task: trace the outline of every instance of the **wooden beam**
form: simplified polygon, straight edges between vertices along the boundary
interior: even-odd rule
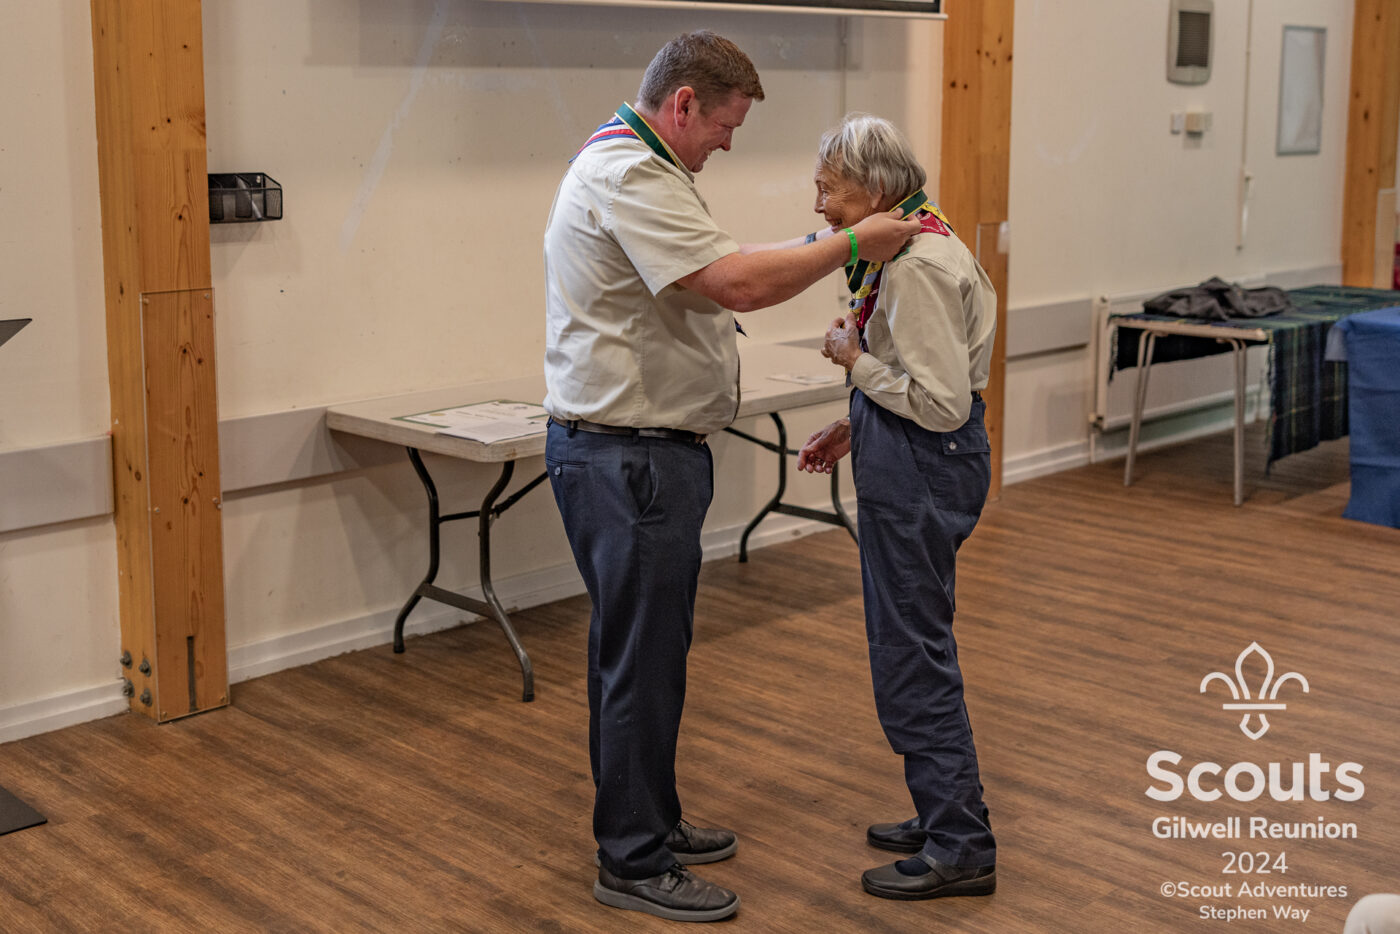
[[[1343,284],[1364,287],[1389,287],[1390,276],[1381,274],[1390,268],[1394,239],[1394,194],[1387,199],[1380,193],[1395,188],[1397,134],[1400,130],[1400,4],[1393,0],[1355,0],[1352,46],[1342,244]]]
[[[228,703],[224,610],[204,106],[201,6],[199,0],[91,0],[112,429],[122,648],[130,657],[121,674],[132,683],[131,709],[163,721]]]
[[[1014,0],[950,0],[944,31],[941,167],[938,200],[962,239],[975,251],[997,290],[997,329],[989,383],[985,393],[987,426],[993,450],[991,500],[999,497],[1002,479],[1008,254],[998,252],[999,231],[1008,218],[1010,127]]]

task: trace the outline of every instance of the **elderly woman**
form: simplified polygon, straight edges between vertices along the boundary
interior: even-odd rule
[[[847,370],[852,389],[849,415],[812,435],[798,454],[798,469],[826,473],[848,451],[852,454],[867,635],[877,712],[892,749],[904,757],[905,776],[917,815],[901,822],[871,825],[866,838],[872,846],[916,856],[866,871],[861,882],[870,894],[898,900],[988,894],[995,890],[995,844],[985,807],[952,628],[956,553],[977,523],[989,486],[990,458],[981,391],[987,382],[995,325],[995,293],[984,271],[922,189],[926,176],[903,136],[888,120],[852,113],[821,139],[815,175],[817,211],[833,229],[848,228],[866,216],[898,207],[922,223],[922,231],[887,265],[858,263],[850,272],[851,314],[831,325],[822,353]]]

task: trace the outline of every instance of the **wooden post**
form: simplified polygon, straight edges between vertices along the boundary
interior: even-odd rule
[[[1397,131],[1400,132],[1400,4],[1394,0],[1355,0],[1352,46],[1342,241],[1343,284],[1354,286],[1388,288],[1393,260]],[[1390,190],[1388,199],[1381,194]]]
[[[944,31],[941,167],[938,201],[960,236],[976,253],[997,291],[997,329],[989,382],[985,393],[987,426],[993,450],[990,499],[999,498],[1002,479],[1008,255],[997,250],[999,233],[1008,216],[1010,128],[1014,0],[950,0]]]
[[[227,704],[228,692],[225,635],[212,291],[211,287],[200,0],[91,0],[112,430],[122,649],[133,710],[163,721]]]

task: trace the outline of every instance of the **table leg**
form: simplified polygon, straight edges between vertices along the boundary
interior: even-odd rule
[[[1139,339],[1138,362],[1138,379],[1124,475],[1124,486],[1130,486],[1132,482],[1132,474],[1145,404],[1151,361],[1155,345],[1156,333],[1144,329]]]
[[[787,450],[785,425],[777,413],[769,413],[778,430],[778,441],[776,447],[769,447],[777,452],[778,484],[775,494],[760,510],[748,524],[741,535],[738,560],[742,563],[747,561],[747,542],[751,533],[766,516],[777,509],[781,502],[786,486],[786,454]],[[768,447],[755,439],[751,439],[763,446]]]
[[[759,511],[746,527],[741,536],[739,555],[739,562],[747,562],[747,542],[751,533],[765,517],[773,513],[785,514],[844,527],[854,540],[858,537],[855,525],[840,503],[839,488],[839,475],[834,466],[831,476],[831,495],[834,509],[831,513],[781,502],[786,488],[787,456],[799,453],[787,447],[785,425],[777,412],[769,413],[778,431],[778,443],[769,442],[731,427],[724,430],[777,454],[778,484],[775,494]]]
[[[526,702],[532,701],[534,697],[532,664],[494,590],[491,574],[490,559],[491,552],[490,537],[490,527],[495,518],[494,505],[497,498],[506,487],[513,471],[514,461],[506,461],[503,466],[501,476],[483,501],[479,514],[479,572],[481,585],[486,602],[517,658],[521,669],[523,682],[522,700]]]
[[[1227,342],[1232,346],[1235,368],[1235,419],[1234,442],[1234,505],[1242,506],[1243,496],[1244,431],[1246,380],[1246,345],[1240,340],[1231,340]]]
[[[407,447],[408,456],[426,492],[429,510],[428,515],[429,565],[423,580],[406,601],[396,618],[393,639],[393,652],[402,654],[405,650],[403,631],[406,619],[424,594],[424,588],[432,585],[438,572],[440,563],[440,530],[441,522],[438,497],[435,485],[416,448]]]
[[[481,616],[493,618],[501,628],[520,665],[523,683],[522,700],[529,703],[534,697],[532,664],[494,590],[490,568],[490,527],[493,520],[546,478],[543,473],[497,507],[496,501],[509,483],[514,469],[514,461],[505,461],[499,478],[484,498],[480,509],[443,516],[440,512],[437,491],[418,450],[411,447],[406,450],[429,499],[429,568],[424,578],[402,608],[395,622],[393,647],[396,653],[404,652],[403,628],[409,614],[419,601],[425,597]],[[434,581],[440,565],[440,529],[443,522],[478,517],[478,532],[480,540],[480,579],[485,600],[479,600],[436,586]]]

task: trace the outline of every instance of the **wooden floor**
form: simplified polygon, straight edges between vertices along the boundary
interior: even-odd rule
[[[1306,922],[1235,921],[1226,930],[1338,932],[1351,902],[1366,892],[1400,890],[1400,639],[1400,532],[1337,519],[1347,495],[1344,442],[1250,472],[1247,504],[1231,506],[1229,435],[1142,456],[1139,483],[1124,490],[1119,461],[1007,487],[961,554],[958,635],[988,802],[999,841],[999,890],[993,897],[898,904],[862,894],[858,873],[891,858],[864,845],[864,825],[909,813],[899,762],[887,749],[875,717],[865,657],[856,548],[837,530],[704,567],[679,765],[687,814],[741,834],[738,856],[702,871],[743,896],[730,932],[1093,932],[1222,930],[1199,910],[1292,905],[1312,912]],[[0,783],[48,815],[49,825],[0,837],[0,931],[352,931],[591,932],[675,930],[673,924],[594,903],[584,676],[585,598],[519,613],[518,626],[536,664],[538,700],[520,704],[518,674],[498,630],[481,623],[413,640],[402,657],[383,646],[236,685],[231,708],[160,727],[132,715],[92,723],[0,746]],[[1145,761],[1159,749],[1180,753],[1182,772],[1198,761],[1281,763],[1284,779],[1314,752],[1332,767],[1360,762],[1365,795],[1358,801],[1152,801]],[[1251,641],[1310,682],[1307,695],[1287,684],[1264,738],[1246,739],[1221,685],[1198,691],[1207,672],[1229,672]],[[1156,816],[1355,822],[1354,840],[1156,840],[1149,827]],[[1249,876],[1223,874],[1228,850],[1286,854],[1287,873]],[[1345,887],[1345,896],[1238,897],[1239,883]],[[1166,882],[1232,887],[1230,897],[1163,897]],[[1318,788],[1336,790],[1330,770]]]

